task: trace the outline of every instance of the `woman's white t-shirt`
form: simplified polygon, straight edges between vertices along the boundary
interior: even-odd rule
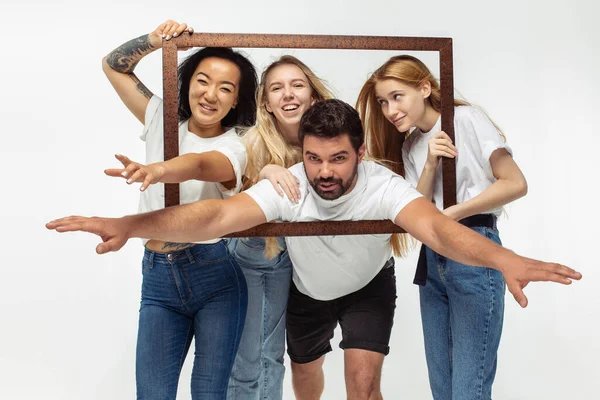
[[[458,155],[456,159],[456,191],[457,203],[462,203],[478,195],[496,181],[489,160],[492,153],[497,149],[504,148],[512,155],[512,151],[506,143],[485,113],[477,108],[469,106],[457,106],[455,110],[454,123],[455,139]],[[439,118],[433,128],[426,133],[417,128],[405,140],[402,151],[406,180],[415,186],[417,185],[427,158],[428,150],[428,141],[433,135],[441,131],[441,122]],[[436,169],[433,198],[438,208],[443,209],[443,193],[441,167],[441,162]],[[502,213],[502,207],[486,212],[498,216]]]
[[[179,125],[179,154],[208,152],[209,151],[218,151],[224,154],[229,160],[234,170],[236,178],[236,184],[232,189],[228,189],[218,182],[208,182],[196,180],[187,181],[180,184],[180,203],[185,204],[204,199],[222,199],[232,196],[240,190],[242,183],[242,176],[246,167],[247,157],[244,145],[241,139],[236,133],[235,129],[231,129],[221,135],[210,138],[202,138],[188,131],[188,120]],[[146,144],[146,164],[164,161],[163,114],[163,100],[157,96],[153,96],[146,109],[144,129],[141,138]],[[141,193],[138,210],[141,213],[152,211],[164,208],[164,183],[157,183],[148,187],[145,191]],[[220,239],[216,238],[200,243],[215,243]]]

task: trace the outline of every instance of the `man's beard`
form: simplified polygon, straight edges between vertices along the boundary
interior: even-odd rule
[[[329,200],[335,200],[344,195],[353,183],[357,174],[358,167],[358,163],[356,163],[353,170],[351,177],[345,182],[341,179],[337,179],[332,177],[328,178],[316,178],[309,182],[311,186],[315,191],[322,199]],[[318,186],[322,183],[326,183],[337,184],[337,186],[334,190],[324,191]]]

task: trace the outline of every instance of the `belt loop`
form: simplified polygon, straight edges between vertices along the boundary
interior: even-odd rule
[[[155,254],[155,252],[153,251],[149,251],[148,263],[148,267],[151,268],[153,268],[153,261]]]
[[[193,264],[195,261],[193,254],[191,250],[194,246],[192,246],[184,249],[186,256],[187,256],[190,263]]]

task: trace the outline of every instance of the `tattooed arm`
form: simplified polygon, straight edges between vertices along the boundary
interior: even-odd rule
[[[144,123],[146,108],[153,94],[137,77],[133,72],[137,64],[143,57],[161,47],[163,36],[167,41],[172,37],[180,35],[185,31],[192,33],[193,30],[186,25],[169,20],[162,24],[152,32],[129,41],[118,47],[102,59],[103,70],[110,82],[125,105],[140,122]]]

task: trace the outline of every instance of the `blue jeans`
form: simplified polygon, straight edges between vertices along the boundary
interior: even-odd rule
[[[285,370],[283,363],[285,348],[285,319],[287,302],[292,273],[292,266],[286,249],[270,261],[264,257],[265,242],[263,238],[232,239],[229,245],[230,250],[244,273],[248,286],[248,311],[244,329],[228,388],[228,400],[282,399],[282,387]]]
[[[191,342],[195,337],[195,350],[191,384],[192,399],[225,399],[228,382],[243,328],[247,305],[247,289],[245,280],[239,267],[227,250],[226,242],[222,240],[215,244],[198,244],[186,249],[170,253],[157,253],[146,249],[143,262],[142,298],[139,319],[136,365],[137,399],[170,400],[175,399],[180,372]]]
[[[502,274],[498,271],[490,268],[468,266],[446,258],[426,248],[428,271],[426,286],[420,287],[420,302],[427,364],[431,389],[434,400],[470,400],[491,399],[491,393],[497,365],[497,355],[503,324],[505,284]],[[501,245],[497,229],[478,227],[472,229]]]

